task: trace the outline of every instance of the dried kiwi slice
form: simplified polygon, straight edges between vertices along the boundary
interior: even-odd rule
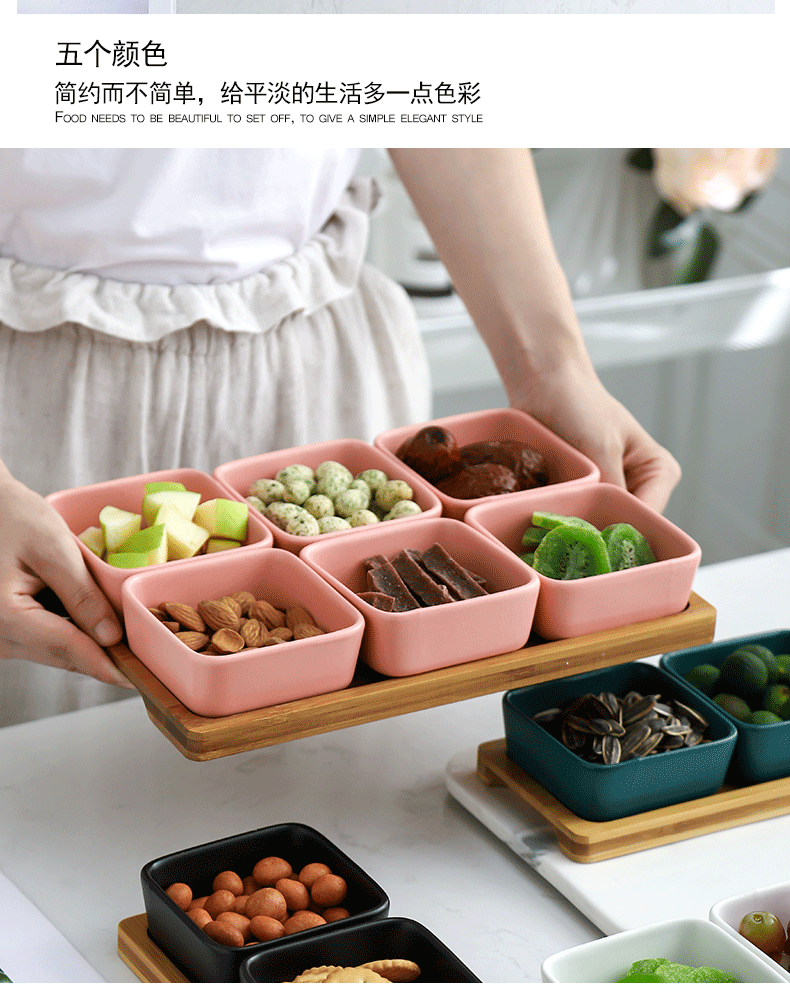
[[[543,538],[548,532],[549,528],[534,526],[529,526],[524,532],[521,541],[521,547],[525,550],[534,550]]]
[[[645,537],[631,525],[626,523],[616,523],[603,529],[601,533],[607,549],[611,571],[617,571],[655,562],[655,556]]]
[[[583,526],[594,528],[591,523],[579,517],[543,511],[535,511],[532,516],[532,525],[550,530],[562,525]]]
[[[545,576],[555,579],[578,579],[609,572],[610,568],[606,547],[600,532],[590,524],[561,524],[549,531],[535,551],[532,565],[535,570]]]

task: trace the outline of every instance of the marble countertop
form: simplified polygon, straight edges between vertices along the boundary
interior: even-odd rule
[[[138,981],[116,954],[117,924],[124,918],[144,911],[138,872],[147,861],[178,849],[274,823],[303,822],[323,832],[375,878],[390,896],[392,916],[408,916],[426,925],[487,983],[539,982],[542,959],[602,934],[553,887],[524,864],[448,794],[444,780],[445,764],[460,750],[502,736],[501,694],[458,703],[199,764],[185,759],[149,721],[141,700],[134,699],[1,729],[0,868],[109,982]],[[790,549],[701,568],[693,589],[717,608],[716,639],[790,626]]]

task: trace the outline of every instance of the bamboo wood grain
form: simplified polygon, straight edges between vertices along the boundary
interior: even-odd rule
[[[191,982],[183,973],[161,950],[148,935],[146,913],[123,919],[118,926],[118,944],[117,948],[119,956],[140,980],[147,983],[186,983]]]
[[[724,786],[713,795],[615,820],[595,822],[578,817],[535,780],[507,757],[505,738],[481,744],[478,748],[477,777],[484,784],[505,786],[515,792],[523,802],[538,813],[553,827],[561,852],[574,862],[588,863],[633,853],[650,848],[790,813],[790,778],[779,779],[757,785],[742,787]]]
[[[420,674],[396,678],[383,677],[360,663],[352,685],[339,691],[230,716],[211,718],[195,715],[167,689],[123,643],[107,651],[120,670],[133,682],[142,696],[151,721],[190,760],[208,760],[381,719],[626,662],[646,656],[705,643],[713,639],[716,609],[692,592],[687,608],[677,614],[578,637],[528,645],[517,651]]]

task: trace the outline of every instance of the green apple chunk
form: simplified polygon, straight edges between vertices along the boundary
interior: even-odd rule
[[[206,553],[212,553],[232,549],[239,548],[241,543],[235,540],[220,538],[210,538],[206,544]]]
[[[194,514],[194,522],[204,528],[212,536],[241,541],[246,539],[249,508],[245,502],[221,498],[208,500],[199,504]]]
[[[116,568],[127,569],[142,568],[149,565],[147,554],[140,552],[116,552],[109,553],[107,560],[108,564]]]
[[[99,520],[103,535],[105,548],[108,553],[116,551],[130,536],[141,529],[141,516],[108,504],[99,512]]]
[[[149,525],[155,524],[158,509],[164,504],[172,505],[186,520],[191,520],[201,499],[201,494],[183,489],[181,490],[160,490],[147,494],[144,498],[142,504],[142,513]]]
[[[151,493],[165,491],[180,491],[178,492],[186,491],[186,487],[183,483],[175,482],[159,481],[161,482],[150,482],[145,484],[144,489],[145,496]]]
[[[76,536],[100,559],[104,556],[105,550],[105,546],[103,532],[101,526],[90,526]]]
[[[209,538],[209,533],[203,528],[184,516],[173,504],[165,503],[160,506],[156,516],[155,523],[164,525],[167,540],[168,560],[187,558],[198,553]]]
[[[164,524],[159,523],[141,530],[128,538],[113,555],[122,555],[128,553],[138,553],[146,556],[146,565],[156,565],[166,562],[168,557],[168,543]]]

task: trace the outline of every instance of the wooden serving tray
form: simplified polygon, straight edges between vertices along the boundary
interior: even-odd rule
[[[557,838],[559,850],[572,861],[586,863],[617,857],[654,847],[790,813],[790,777],[744,787],[724,786],[713,795],[615,820],[600,822],[590,821],[577,816],[527,773],[507,757],[505,738],[479,745],[476,771],[478,779],[487,786],[507,786],[550,824]]]
[[[117,948],[119,956],[140,980],[147,983],[187,983],[191,982],[180,969],[167,956],[149,936],[146,913],[142,913],[122,920],[118,927],[118,943]]]
[[[577,638],[545,642],[538,640],[517,651],[406,677],[390,678],[376,673],[360,662],[351,685],[339,691],[225,717],[212,718],[195,715],[161,683],[123,643],[107,649],[110,657],[141,693],[152,722],[190,760],[205,760],[260,748],[347,727],[613,665],[664,652],[710,642],[714,633],[716,609],[693,592],[686,608],[677,614],[593,633]]]

